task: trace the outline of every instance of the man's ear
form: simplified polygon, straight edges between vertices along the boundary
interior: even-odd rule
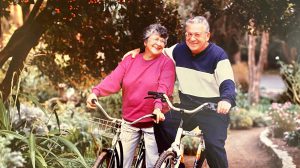
[[[209,31],[206,36],[207,40],[208,41],[209,41],[211,34]]]

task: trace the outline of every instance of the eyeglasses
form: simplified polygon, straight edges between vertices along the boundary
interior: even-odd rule
[[[166,39],[160,38],[149,38],[150,40],[156,43],[160,43],[159,42],[164,44],[165,46],[167,42],[167,40]]]
[[[194,33],[186,32],[185,34],[186,38],[190,38],[194,36],[194,38],[198,39],[202,37],[208,33],[206,32],[198,33]]]

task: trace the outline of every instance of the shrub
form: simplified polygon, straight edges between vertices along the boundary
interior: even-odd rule
[[[253,124],[253,120],[252,119],[249,115],[248,110],[241,108],[236,108],[230,112],[230,128],[235,129],[247,129],[251,128]]]
[[[12,112],[14,108],[10,107],[9,109],[6,109],[1,99],[0,100],[0,114],[1,118],[0,123],[0,136],[8,138],[8,137],[12,137],[11,142],[8,147],[11,149],[18,149],[22,153],[24,158],[26,162],[24,167],[65,167],[66,163],[75,162],[79,163],[83,167],[89,167],[75,145],[66,138],[65,134],[61,134],[57,129],[51,130],[47,129],[47,124],[52,115],[48,116],[46,112],[38,108],[25,106],[21,108],[21,106],[17,105],[18,113],[21,117],[14,117],[17,113]],[[12,123],[10,118],[16,118],[20,119],[24,121],[17,124],[17,120],[13,120],[13,124],[11,128],[6,125]],[[40,103],[35,105],[42,107]],[[41,116],[44,112],[45,116]],[[34,99],[31,101],[35,102],[35,100]],[[22,117],[24,113],[24,117]]]
[[[122,105],[122,92],[117,92],[119,93],[115,94],[105,97],[101,97],[99,101],[103,106],[103,107],[108,113],[110,115],[113,117],[119,118],[121,117]],[[101,115],[100,113],[99,115]]]
[[[239,87],[237,90],[236,102],[236,106],[240,108],[247,109],[251,108],[249,107],[251,106],[249,101],[248,100],[248,94],[243,92],[242,91]]]
[[[278,59],[280,58],[276,58],[278,61],[279,66],[280,64],[280,72],[285,83],[287,87],[287,91],[286,94],[289,98],[289,102],[290,101],[293,103],[300,104],[300,64],[296,62],[294,62],[291,64],[286,64],[283,62]]]
[[[199,138],[197,137],[186,136],[182,138],[182,143],[184,146],[184,154],[189,155],[195,155],[197,151],[198,146],[200,142]],[[199,129],[197,128],[195,128],[194,131],[199,131]]]
[[[298,117],[296,119],[296,130],[289,132],[285,132],[284,135],[284,139],[290,147],[291,146],[298,146],[296,147],[300,148],[300,115],[298,115]]]
[[[297,130],[289,132],[286,132],[284,135],[284,140],[286,141],[289,146],[298,146],[296,147],[300,148],[300,129]]]
[[[271,118],[272,118],[272,132],[274,137],[283,137],[283,133],[289,131],[294,131],[296,128],[296,119],[295,119],[299,112],[299,106],[292,105],[290,102],[287,102],[283,104],[276,103],[272,103],[268,113]]]
[[[7,137],[7,138],[0,136],[0,167],[3,168],[9,168],[24,167],[25,160],[22,155],[21,152],[17,151],[10,151],[12,150],[8,147],[11,143],[11,140],[14,139],[10,136]]]

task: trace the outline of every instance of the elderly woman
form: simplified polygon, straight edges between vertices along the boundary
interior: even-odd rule
[[[121,135],[120,135],[123,146],[124,158],[124,167],[127,168],[131,167],[131,166],[135,150],[142,133],[144,136],[146,151],[146,166],[149,168],[153,168],[156,161],[159,155],[153,129],[154,122],[164,121],[164,105],[160,100],[144,99],[147,95],[148,91],[164,92],[171,97],[173,91],[175,78],[175,69],[173,61],[170,58],[163,55],[162,51],[166,44],[168,36],[167,29],[159,24],[152,24],[145,29],[143,36],[145,52],[137,55],[135,59],[128,57],[121,61],[115,70],[109,75],[99,84],[92,89],[92,93],[87,97],[87,106],[90,108],[95,108],[95,105],[90,101],[100,96],[106,96],[117,92],[122,88],[122,99],[123,103],[122,108],[122,118],[127,121],[132,121],[144,115],[153,113],[157,115],[157,117],[154,121],[151,119],[146,119],[136,125],[132,126],[125,124],[121,125]]]

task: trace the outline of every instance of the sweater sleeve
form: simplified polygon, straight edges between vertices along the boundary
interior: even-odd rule
[[[172,96],[174,88],[175,76],[175,66],[172,60],[171,59],[167,59],[166,63],[163,66],[163,68],[161,74],[159,78],[158,85],[159,83],[158,87],[157,92],[161,92],[165,93],[170,97]],[[155,104],[155,108],[159,108],[161,111],[163,108],[163,104],[160,99],[156,99],[154,102]]]
[[[104,78],[104,80],[93,88],[92,87],[92,92],[96,94],[98,96],[107,96],[111,94],[116,93],[122,88],[122,83],[126,70],[126,65],[129,59],[125,59],[119,63],[115,70],[112,71],[109,75]]]
[[[221,99],[229,102],[233,106],[235,106],[235,95],[236,97],[235,88],[234,77],[231,65],[228,59],[223,59],[225,60],[220,60],[217,65],[215,72],[215,76],[217,80],[219,86],[219,90]]]
[[[164,48],[163,51],[164,55],[165,55],[172,59],[173,62],[175,63],[173,56],[173,51],[177,44],[174,44],[174,45],[168,48]]]

